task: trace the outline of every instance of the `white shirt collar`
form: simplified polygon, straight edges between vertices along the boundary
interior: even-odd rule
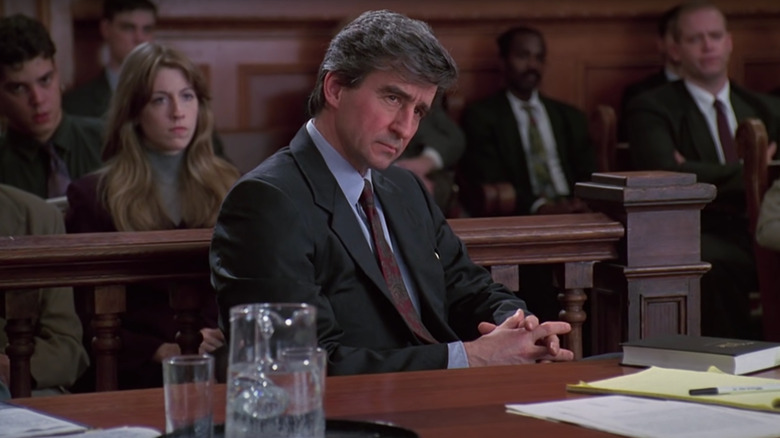
[[[356,205],[362,192],[364,185],[363,179],[371,180],[371,169],[369,169],[364,177],[337,151],[328,142],[317,129],[312,118],[306,123],[306,129],[315,145],[322,156],[328,168],[336,180],[350,205]]]
[[[712,107],[716,99],[729,106],[730,106],[730,83],[727,81],[723,88],[715,95],[701,87],[686,80],[684,83],[694,100],[702,107]]]
[[[675,81],[681,79],[680,75],[671,70],[668,66],[665,66],[664,70],[664,74],[666,78],[669,82]]]
[[[524,105],[529,105],[533,108],[541,108],[542,104],[539,98],[539,94],[537,89],[533,90],[530,97],[528,101],[524,101],[514,95],[511,91],[507,89],[506,94],[509,101],[512,106],[522,110]]]

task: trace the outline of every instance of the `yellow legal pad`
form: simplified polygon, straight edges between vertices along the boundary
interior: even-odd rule
[[[648,369],[637,373],[591,382],[583,382],[567,385],[567,390],[574,392],[608,394],[616,393],[666,399],[672,399],[727,406],[780,413],[780,391],[748,392],[701,396],[690,396],[688,391],[692,389],[725,386],[748,386],[772,384],[780,384],[780,380],[776,379],[742,376],[724,373],[713,366],[707,372],[651,367]]]

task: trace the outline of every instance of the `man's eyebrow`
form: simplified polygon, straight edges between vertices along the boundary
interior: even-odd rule
[[[407,102],[412,101],[412,96],[407,92],[402,89],[396,85],[389,84],[391,85],[386,85],[380,88],[380,93],[386,93],[393,94],[399,96],[403,100]],[[424,115],[430,111],[430,106],[423,102],[422,102],[415,106],[416,110],[417,109]]]
[[[400,97],[405,100],[411,100],[411,95],[396,85],[386,85],[380,88],[380,93],[386,93],[398,95]]]
[[[49,70],[49,71],[45,73],[37,78],[38,81],[42,80],[47,79],[53,76],[54,72],[54,70]]]
[[[423,102],[422,102],[416,106],[416,109],[420,111],[422,117],[426,116],[430,111],[430,106]]]

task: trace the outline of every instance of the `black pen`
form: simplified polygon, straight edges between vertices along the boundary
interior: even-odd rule
[[[776,391],[780,391],[780,384],[767,384],[763,385],[730,386],[713,387],[693,389],[689,390],[689,396],[718,395],[745,392],[757,392]]]

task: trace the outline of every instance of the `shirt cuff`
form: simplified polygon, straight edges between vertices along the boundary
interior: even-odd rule
[[[536,214],[536,213],[540,207],[546,203],[547,203],[547,199],[542,197],[543,198],[538,198],[532,205],[530,209],[530,213],[532,214]]]
[[[421,154],[428,157],[433,160],[434,164],[434,170],[438,170],[442,169],[444,165],[443,160],[439,152],[432,148],[427,146],[425,146]]]
[[[456,342],[448,343],[448,362],[447,369],[468,368],[468,361],[465,349],[463,342],[460,341]]]

